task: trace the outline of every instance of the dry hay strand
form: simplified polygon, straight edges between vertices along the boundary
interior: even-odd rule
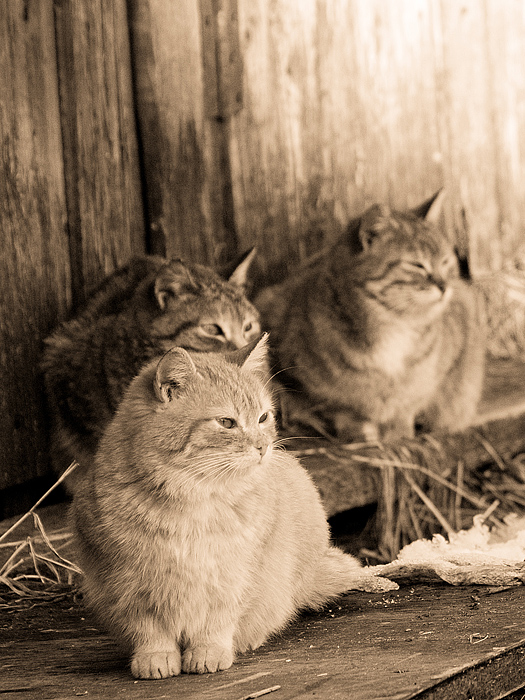
[[[81,572],[78,566],[58,551],[70,543],[72,536],[67,530],[59,530],[50,535],[46,532],[41,519],[36,510],[52,491],[76,468],[77,464],[73,462],[64,473],[37,502],[8,529],[0,537],[0,550],[13,550],[0,569],[0,583],[18,598],[41,598],[52,597],[73,584],[74,577]],[[8,541],[9,537],[30,517],[32,517],[35,534],[18,541]]]
[[[475,281],[475,287],[480,290],[484,302],[488,329],[487,348],[490,355],[497,358],[516,358],[525,355],[525,271],[513,269],[478,276]]]
[[[319,452],[342,465],[358,463],[379,471],[379,490],[376,520],[377,550],[361,552],[369,558],[382,563],[393,561],[404,546],[416,540],[431,539],[434,534],[447,535],[471,527],[474,515],[481,515],[494,524],[500,524],[505,516],[511,513],[522,513],[525,508],[525,455],[519,454],[509,463],[504,461],[491,444],[479,435],[495,475],[466,469],[462,459],[452,463],[440,441],[428,434],[417,439],[399,441],[395,444],[361,445],[331,445],[320,448]]]

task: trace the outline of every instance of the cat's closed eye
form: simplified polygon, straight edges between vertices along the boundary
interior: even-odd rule
[[[235,419],[224,417],[216,419],[219,424],[223,427],[227,429],[231,429],[235,427],[236,427],[237,423],[236,423]]]
[[[205,324],[201,326],[202,331],[207,335],[216,337],[225,335],[222,329],[218,324]]]
[[[410,262],[404,263],[403,267],[410,272],[414,272],[423,276],[426,276],[430,274],[428,268],[424,263],[417,261],[412,261]]]

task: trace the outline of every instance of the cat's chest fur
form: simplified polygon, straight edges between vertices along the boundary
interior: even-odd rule
[[[356,380],[356,373],[362,381],[367,377],[376,384],[378,374],[390,383],[401,384],[400,390],[410,384],[410,376],[414,371],[418,361],[424,360],[427,372],[432,369],[438,354],[442,317],[434,319],[433,323],[417,322],[397,318],[369,301],[366,313],[366,323],[359,334],[349,335],[347,328],[339,319],[326,314],[326,309],[320,307],[316,315],[318,320],[313,324],[316,330],[312,339],[311,349],[323,355],[325,359],[324,365],[316,367],[322,375],[321,385],[326,381],[333,386],[328,391],[337,393],[337,386],[340,382],[353,384]],[[315,369],[310,365],[306,370],[309,377]]]
[[[210,498],[176,510],[172,508],[164,514],[158,513],[154,515],[157,523],[164,522],[163,532],[157,536],[154,548],[149,542],[150,557],[155,560],[151,566],[160,574],[171,572],[176,577],[178,589],[190,592],[197,584],[206,587],[211,582],[220,580],[222,589],[245,577],[240,562],[248,565],[257,542],[264,533],[264,524],[253,507],[253,494],[246,494],[244,504],[240,499],[233,503],[223,499],[214,503]]]
[[[399,325],[384,328],[368,354],[361,355],[361,359],[371,368],[376,368],[389,377],[395,378],[405,374],[410,358],[416,353],[418,336],[407,324],[397,324]]]

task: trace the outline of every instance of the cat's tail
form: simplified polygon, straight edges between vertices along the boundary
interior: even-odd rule
[[[399,588],[398,584],[375,573],[373,567],[362,567],[356,558],[335,547],[329,547],[324,556],[320,562],[310,607],[319,607],[349,590],[360,590],[368,592],[382,592],[394,590]]]

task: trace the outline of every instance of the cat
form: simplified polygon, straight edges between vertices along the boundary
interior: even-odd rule
[[[273,403],[265,373],[266,340],[264,336],[239,350],[227,353],[190,353],[178,346],[148,364],[133,381],[100,442],[93,467],[78,488],[72,503],[72,523],[78,547],[78,560],[84,574],[84,598],[117,639],[124,641],[131,654],[131,671],[135,678],[163,678],[181,673],[213,672],[230,667],[237,653],[256,648],[304,608],[317,609],[349,589],[380,591],[396,589],[398,585],[361,567],[357,559],[330,545],[327,520],[316,488],[297,458],[277,448]]]
[[[283,403],[284,420],[295,425],[308,422],[344,442],[390,440],[414,436],[416,424],[426,430],[461,431],[474,419],[483,384],[485,347],[484,316],[473,285],[461,278],[455,249],[440,226],[441,211],[444,194],[442,190],[413,211],[397,212],[384,205],[374,205],[350,223],[342,237],[285,281],[260,292],[254,302],[261,314],[262,327],[270,331],[276,363],[289,390]]]
[[[260,334],[259,315],[244,293],[249,267],[256,251],[252,250],[229,271],[229,280],[224,280],[210,268],[200,265],[188,265],[177,259],[169,260],[156,256],[137,257],[108,277],[73,318],[63,323],[46,339],[42,365],[53,426],[53,464],[59,473],[74,459],[80,464],[66,483],[67,490],[73,491],[76,483],[92,460],[99,438],[116,409],[126,386],[139,371],[144,363],[175,345],[202,351],[219,348],[225,350],[239,348]]]

